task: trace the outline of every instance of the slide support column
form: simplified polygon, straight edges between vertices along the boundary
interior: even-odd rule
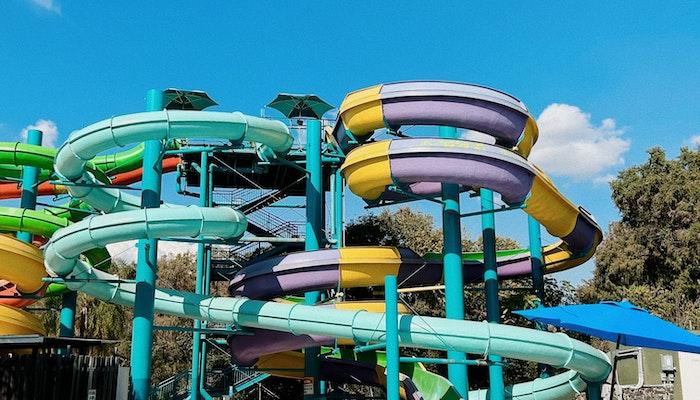
[[[149,398],[150,385],[153,333],[154,297],[157,267],[157,239],[143,239],[138,241],[138,255],[136,271],[136,288],[132,337],[131,360],[131,374],[134,400],[145,400]],[[163,144],[160,140],[147,140],[145,144],[143,159],[142,190],[141,204],[142,208],[159,208],[161,199],[161,187]],[[151,88],[147,93],[147,111],[159,111],[163,109],[164,101],[162,92]]]
[[[77,292],[72,291],[62,294],[62,302],[59,321],[59,337],[74,337],[74,330],[75,312],[77,305]]]
[[[393,275],[387,275],[384,280],[385,286],[385,293],[386,351],[386,388],[387,400],[399,400],[400,396],[400,382],[399,378],[400,362],[399,346],[398,327],[398,298],[397,277]]]
[[[602,387],[601,383],[597,382],[586,382],[587,384],[586,395],[586,399],[589,400],[600,400],[602,397]]]
[[[200,395],[206,400],[210,400],[214,398],[206,391],[205,385],[206,381],[207,347],[207,341],[205,340],[201,342],[200,350],[201,354],[200,369]],[[204,257],[205,261],[204,272],[204,282],[203,291],[205,295],[210,295],[211,291],[211,244],[207,244],[204,248]],[[212,200],[214,183],[213,180],[213,166],[210,162],[208,169],[208,186],[206,196],[205,207],[212,207]],[[202,328],[206,329],[208,322],[206,321],[202,321]]]
[[[481,209],[482,235],[484,262],[484,277],[486,300],[487,322],[496,324],[500,323],[500,307],[498,293],[498,279],[497,270],[496,247],[495,220],[493,198],[493,191],[481,188],[480,191]],[[494,355],[488,355],[488,360],[496,363],[489,365],[489,386],[490,400],[505,400],[505,395],[502,364],[500,365],[501,357]]]
[[[318,250],[322,244],[323,228],[323,191],[321,153],[321,121],[313,119],[307,121],[306,140],[306,168],[307,172],[306,189],[306,200],[305,251],[311,251]],[[316,347],[304,349],[305,364],[304,371],[304,377],[313,379],[313,393],[308,393],[305,386],[304,400],[315,399],[321,393],[320,374],[320,362],[319,358],[320,348]],[[320,300],[320,291],[305,292],[304,304],[312,305]]]
[[[191,375],[191,387],[190,400],[196,400],[200,399],[200,393],[199,389],[200,383],[199,375],[201,368],[201,334],[199,330],[202,326],[202,321],[195,318],[194,325],[192,358]],[[208,187],[208,181],[209,177],[208,170],[208,152],[201,152],[200,165],[199,205],[202,207],[207,207]],[[206,248],[204,243],[199,243],[197,255],[195,293],[199,294],[203,294],[203,290],[204,270],[206,262],[205,256]]]
[[[22,171],[20,208],[34,210],[36,209],[37,189],[39,173],[39,168],[31,166],[23,166]],[[43,133],[41,131],[34,129],[27,130],[27,144],[41,146],[43,137]],[[16,238],[27,243],[31,243],[32,237],[31,233],[27,232],[16,232]]]
[[[530,252],[533,284],[535,294],[538,298],[540,305],[544,305],[545,292],[544,289],[543,264],[543,258],[541,236],[541,230],[539,222],[531,216],[528,215],[529,248]]]
[[[464,320],[464,290],[462,255],[460,209],[460,190],[459,185],[442,183],[442,192],[443,210],[442,214],[443,222],[443,239],[444,243],[443,254],[443,272],[445,288],[446,318],[460,320]],[[468,395],[468,369],[466,364],[448,364],[448,376],[450,381],[461,396],[466,399]],[[441,138],[458,138],[457,131],[455,127],[439,127],[439,133]],[[466,353],[447,350],[447,359],[466,359]]]
[[[539,222],[529,214],[528,217],[529,249],[530,251],[531,271],[534,293],[538,299],[538,307],[544,307],[545,294],[543,271],[543,258],[541,236],[541,228]],[[545,378],[549,376],[549,367],[545,364],[538,364],[538,371],[541,378]],[[546,325],[538,323],[534,323],[538,330],[546,330]]]
[[[343,247],[344,236],[343,215],[344,181],[339,166],[334,172],[331,177],[332,187],[332,208],[333,214],[332,218],[334,231],[333,229],[335,243],[334,248],[339,248]]]

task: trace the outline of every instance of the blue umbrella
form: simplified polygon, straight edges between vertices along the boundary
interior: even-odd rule
[[[550,307],[542,307],[534,309],[514,311],[514,313],[536,322],[552,325],[596,337],[616,343],[616,351],[621,345],[645,347],[683,352],[700,353],[700,336],[694,334],[656,316],[628,301],[615,302],[611,301],[603,301],[597,304],[586,304]],[[614,381],[617,359],[614,359],[612,375],[614,388]],[[613,391],[611,386],[611,399]]]
[[[700,336],[694,334],[656,316],[643,309],[636,306],[628,301],[615,302],[611,301],[604,301],[597,304],[587,304],[550,307],[543,307],[534,309],[515,311],[515,313],[531,320],[560,327],[624,345],[644,347],[695,353],[700,353]]]

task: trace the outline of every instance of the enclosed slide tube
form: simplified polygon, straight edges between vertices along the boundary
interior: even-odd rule
[[[103,151],[149,140],[159,140],[168,141],[173,139],[196,138],[223,138],[234,142],[246,140],[264,144],[266,148],[258,149],[265,152],[268,148],[276,153],[286,153],[294,140],[282,122],[247,116],[238,112],[231,113],[219,112],[162,110],[164,111],[140,113],[119,116],[96,123],[72,133],[64,144],[60,147],[55,160],[54,170],[62,179],[78,183],[87,183],[89,186],[69,186],[68,191],[73,198],[81,199],[95,208],[105,212],[115,212],[140,208],[140,197],[125,193],[118,189],[99,187],[99,182],[89,169],[87,160],[91,160]]]
[[[0,235],[0,257],[4,262],[0,270],[0,335],[33,334],[45,334],[43,325],[37,317],[20,309],[32,304],[41,296],[61,294],[67,290],[63,284],[51,284],[47,286],[41,281],[46,274],[43,264],[43,254],[36,246],[21,241],[9,235]],[[49,238],[56,231],[67,226],[77,217],[82,218],[85,214],[61,208],[53,208],[40,211],[6,207],[0,207],[0,232],[11,232],[24,231],[40,237]],[[40,169],[40,181],[49,179],[53,173],[53,164],[57,149],[15,142],[1,142],[0,147],[0,180],[16,180],[20,178],[23,166],[32,166]],[[88,166],[102,179],[117,174],[111,180],[112,184],[120,185],[129,184],[139,180],[143,148],[142,144],[122,152],[96,157]],[[92,265],[99,265],[109,260],[109,254],[103,247],[86,251],[85,255]],[[23,190],[15,183],[0,184],[0,199],[19,198]],[[37,187],[38,195],[51,195],[65,193],[65,187],[44,182]],[[179,158],[168,158],[163,161],[165,171],[172,171],[179,162]],[[70,207],[79,207],[71,202]]]
[[[122,172],[110,177],[111,185],[127,185],[141,181],[142,173],[142,168],[140,167],[130,171]],[[37,185],[37,196],[43,196],[59,195],[67,193],[65,186],[45,181]],[[16,183],[0,183],[0,200],[9,199],[20,198],[22,190]],[[175,171],[180,163],[180,158],[173,156],[164,159],[162,163],[162,172],[166,173]],[[0,180],[7,176],[2,174],[2,168],[0,168]]]
[[[133,306],[135,298],[135,284],[121,281],[115,276],[93,268],[78,258],[79,254],[94,246],[133,239],[184,236],[234,238],[240,236],[246,228],[243,216],[234,210],[225,208],[167,207],[156,209],[136,209],[138,202],[114,190],[106,188],[83,188],[70,186],[69,190],[96,208],[111,211],[132,210],[89,218],[57,232],[48,243],[45,252],[45,267],[52,276],[71,276],[79,279],[66,284],[71,288],[117,304]],[[510,326],[403,315],[399,317],[400,341],[403,346],[444,350],[448,348],[474,354],[497,354],[505,357],[528,360],[567,368],[573,370],[553,377],[515,385],[511,388],[514,398],[567,398],[586,387],[584,380],[600,382],[609,374],[610,364],[604,353],[564,335]],[[55,168],[60,177],[74,181],[95,183],[95,179],[86,169],[86,162],[100,152],[113,147],[150,139],[166,139],[184,137],[214,137],[238,140],[249,140],[264,144],[274,151],[283,152],[289,148],[291,138],[283,124],[235,113],[231,114],[206,112],[164,111],[116,117],[73,133],[57,154]],[[157,289],[155,299],[155,312],[227,324],[299,334],[328,336],[347,339],[360,343],[384,341],[384,314],[251,300],[244,297],[214,297],[166,289]],[[487,392],[474,393],[475,398],[485,398]]]
[[[46,287],[42,279],[46,274],[41,250],[35,246],[7,235],[0,235],[0,259],[4,260],[0,272],[0,330],[0,335],[37,334],[45,334],[43,325],[35,315],[19,309],[34,303],[39,296],[56,295],[67,290],[64,285],[52,284]],[[11,232],[23,231],[31,234],[48,238],[56,231],[69,225],[70,221],[65,218],[58,217],[43,211],[38,211],[5,207],[0,207],[0,231]],[[109,253],[103,248],[94,248],[83,253],[92,265],[99,265],[109,259]]]
[[[61,185],[55,185],[44,181],[49,180],[53,172],[53,162],[57,152],[55,148],[26,144],[18,142],[0,142],[0,180],[18,180],[21,176],[23,166],[32,166],[40,169],[39,181],[43,182],[37,187],[38,195],[50,195],[66,193],[65,187]],[[141,168],[143,149],[143,143],[130,149],[117,153],[98,156],[91,162],[91,167],[104,182],[105,176],[113,176],[111,184],[122,185],[133,183],[140,180],[140,173],[133,174]],[[0,184],[0,199],[17,198],[21,196],[21,189],[14,183]],[[173,171],[179,161],[177,157],[170,157],[163,160],[164,172]]]

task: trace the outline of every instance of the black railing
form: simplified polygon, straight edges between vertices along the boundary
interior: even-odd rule
[[[23,355],[6,355],[0,357],[0,398],[10,400],[41,399],[54,400],[82,400],[86,399],[105,400],[117,399],[119,382],[126,383],[122,389],[125,396],[128,391],[128,369],[123,368],[121,377],[119,367],[120,363],[118,357],[97,357],[78,355],[64,355],[40,353]]]

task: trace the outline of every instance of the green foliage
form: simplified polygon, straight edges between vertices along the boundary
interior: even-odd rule
[[[434,227],[433,218],[429,215],[414,211],[409,208],[402,208],[393,213],[385,210],[377,215],[368,214],[360,217],[346,226],[346,242],[350,245],[369,245],[406,247],[415,251],[419,254],[424,254],[428,252],[439,252],[442,248],[442,232]]]
[[[385,210],[376,215],[369,214],[361,216],[346,226],[346,242],[350,245],[370,245],[407,247],[421,255],[431,252],[438,253],[442,251],[443,242],[442,231],[434,226],[433,217],[427,214],[404,207],[394,212]],[[462,239],[462,252],[471,252],[480,251],[483,247],[480,236],[476,241],[472,241],[467,236]],[[499,250],[519,248],[519,244],[512,238],[496,237],[496,245]]]
[[[696,327],[700,321],[700,240],[700,150],[681,149],[678,159],[667,159],[663,150],[658,147],[648,150],[649,158],[645,163],[623,170],[611,184],[613,201],[620,210],[621,220],[610,225],[608,234],[596,253],[596,267],[593,279],[585,284],[579,291],[579,298],[585,302],[593,302],[605,299],[618,299],[626,298],[664,317],[689,328]]]

